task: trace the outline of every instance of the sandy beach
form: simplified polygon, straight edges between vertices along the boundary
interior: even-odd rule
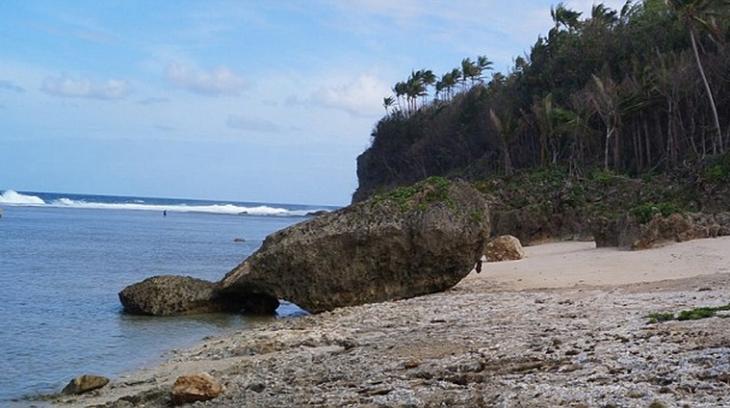
[[[53,401],[60,406],[167,407],[170,386],[177,376],[206,370],[227,387],[222,397],[195,406],[400,406],[407,407],[464,406],[542,407],[546,406],[713,407],[730,405],[730,320],[720,316],[699,320],[650,323],[646,315],[656,312],[676,312],[702,306],[718,306],[730,303],[730,237],[698,240],[637,252],[595,248],[592,242],[551,243],[526,248],[525,260],[485,264],[481,274],[473,273],[448,292],[399,301],[353,307],[301,318],[282,319],[270,325],[204,341],[193,349],[170,352],[164,364],[117,378],[106,388],[80,397],[64,397]]]
[[[620,250],[615,248],[595,248],[594,242],[565,242],[549,243],[525,248],[527,256],[524,260],[484,264],[484,272],[480,274],[472,273],[460,284],[467,285],[476,280],[484,280],[497,283],[512,290],[555,288],[565,288],[583,285],[590,286],[623,285],[693,277],[721,273],[730,273],[730,239],[726,238],[697,240],[673,244],[651,250],[639,251]]]

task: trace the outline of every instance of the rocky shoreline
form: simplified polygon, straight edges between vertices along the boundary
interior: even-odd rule
[[[473,274],[449,291],[404,300],[349,307],[302,318],[280,320],[267,326],[210,339],[189,350],[174,353],[164,364],[120,378],[101,390],[80,396],[54,399],[58,406],[168,407],[172,384],[179,375],[207,371],[226,388],[220,397],[194,406],[398,406],[419,407],[442,406],[527,406],[716,407],[730,404],[730,320],[723,315],[698,320],[651,323],[650,313],[677,312],[702,306],[720,306],[728,304],[730,273],[718,273],[680,279],[616,286],[575,285],[550,289],[527,289],[490,278],[488,268],[479,275]]]

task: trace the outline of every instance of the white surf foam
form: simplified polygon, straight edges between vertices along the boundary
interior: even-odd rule
[[[55,207],[95,209],[116,210],[127,210],[181,212],[193,212],[218,214],[266,216],[305,216],[311,211],[305,210],[290,210],[283,208],[264,206],[249,207],[231,204],[195,205],[176,204],[172,205],[132,203],[111,203],[89,202],[78,200],[72,200],[68,198],[62,198],[54,201],[47,205]]]
[[[25,195],[17,192],[13,190],[5,190],[0,196],[0,204],[17,205],[44,205],[45,201],[40,198],[36,196],[29,195]]]
[[[99,209],[104,210],[125,210],[181,212],[189,212],[237,215],[266,216],[283,216],[302,217],[320,209],[302,210],[292,210],[284,208],[272,207],[263,205],[250,207],[232,204],[191,205],[183,204],[166,205],[162,204],[148,204],[141,200],[135,200],[125,203],[108,203],[60,198],[47,203],[39,197],[21,194],[11,190],[7,190],[0,197],[0,204],[23,206],[43,206],[61,208]]]

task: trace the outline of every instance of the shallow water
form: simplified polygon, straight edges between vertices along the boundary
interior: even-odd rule
[[[269,233],[303,220],[299,217],[218,215],[186,212],[169,212],[166,218],[157,211],[86,209],[42,206],[30,207],[4,205],[0,226],[0,376],[0,402],[24,396],[57,391],[76,375],[90,373],[114,376],[159,358],[166,350],[192,344],[206,336],[257,324],[265,324],[266,320],[227,315],[212,315],[160,318],[122,315],[117,293],[125,286],[153,275],[178,274],[213,280],[218,279],[257,248]],[[280,310],[282,314],[297,313],[295,308]],[[234,238],[245,238],[245,243],[233,243]]]

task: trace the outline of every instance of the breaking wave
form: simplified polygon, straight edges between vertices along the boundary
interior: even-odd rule
[[[17,205],[44,205],[45,201],[37,196],[27,195],[22,194],[17,192],[13,190],[7,190],[0,195],[0,204]]]
[[[249,207],[231,204],[194,205],[178,204],[173,205],[130,203],[111,203],[89,202],[78,200],[73,200],[66,198],[62,198],[57,200],[52,201],[48,206],[59,207],[97,209],[120,210],[133,210],[179,212],[192,212],[236,215],[240,214],[245,215],[274,216],[306,216],[310,211],[300,211],[264,206]]]
[[[0,197],[0,204],[19,206],[40,206],[62,208],[98,209],[105,210],[138,210],[142,211],[203,213],[237,215],[265,216],[304,217],[319,209],[301,210],[293,210],[263,205],[255,206],[245,206],[233,204],[213,204],[207,205],[185,204],[148,204],[141,200],[134,200],[133,202],[115,203],[98,202],[60,198],[47,203],[39,197],[21,194],[11,190],[7,190]]]

